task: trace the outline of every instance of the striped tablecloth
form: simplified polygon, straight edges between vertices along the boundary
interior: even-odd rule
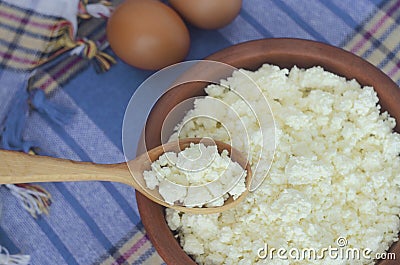
[[[30,254],[32,265],[143,264],[164,264],[146,236],[137,208],[134,189],[121,184],[105,182],[81,183],[46,183],[42,185],[53,197],[49,215],[42,215],[35,219],[21,207],[20,202],[4,187],[0,187],[0,200],[3,204],[0,225],[0,244],[8,249],[11,254]],[[281,37],[292,37],[316,40],[341,47],[363,57],[381,69],[400,85],[400,0],[307,0],[244,0],[240,15],[228,26],[219,30],[208,31],[190,27],[192,43],[188,59],[200,59],[216,51],[234,44],[255,39]],[[23,129],[24,140],[33,143],[38,154],[102,163],[113,163],[123,161],[121,134],[123,115],[129,100],[137,88],[152,72],[135,69],[119,61],[107,72],[100,74],[83,58],[74,55],[42,68],[45,77],[56,82],[39,82],[40,86],[50,87],[54,90],[49,103],[66,106],[75,113],[67,123],[57,123],[36,112],[30,114]],[[20,78],[15,78],[16,72],[0,68],[0,129],[7,114],[18,99],[18,89],[29,74],[17,73]],[[89,25],[79,24],[101,44],[105,40],[104,29],[105,21],[99,21]],[[7,60],[11,60],[3,50],[2,33],[8,26],[0,23],[0,66]],[[0,7],[0,16],[7,6],[4,2]],[[137,128],[137,135],[132,137],[138,137],[141,128]],[[104,51],[113,54],[110,49]]]

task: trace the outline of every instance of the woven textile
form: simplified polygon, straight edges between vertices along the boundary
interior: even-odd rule
[[[74,32],[73,23],[65,18],[44,13],[40,13],[35,4],[21,6],[10,4],[13,3],[4,1],[0,3],[0,22],[1,20],[0,35],[2,36],[0,44],[0,54],[2,58],[0,66],[3,68],[10,68],[16,70],[25,71],[30,70],[44,63],[67,49],[66,42],[72,42],[74,37]]]
[[[400,84],[400,1],[386,1],[381,4],[379,10],[364,23],[360,26],[356,28],[356,32],[352,38],[348,42],[344,44],[344,48],[363,57],[386,73],[387,75]]]
[[[31,255],[31,265],[74,264],[78,265],[99,264],[159,264],[163,263],[147,238],[137,209],[134,189],[121,184],[104,182],[84,183],[43,183],[43,187],[52,194],[53,202],[49,215],[33,219],[7,189],[0,188],[0,199],[4,203],[0,226],[0,245],[6,246],[12,254],[21,253]],[[246,0],[239,15],[232,24],[219,30],[208,31],[189,27],[192,41],[188,59],[200,59],[218,50],[233,44],[255,39],[274,37],[291,37],[317,40],[344,48],[363,57],[381,69],[400,85],[400,0],[361,0],[357,1],[343,0],[317,1],[277,0]],[[119,61],[106,73],[98,74],[90,61],[80,55],[69,55],[41,67],[36,79],[37,87],[53,89],[48,101],[57,106],[67,106],[75,112],[67,124],[54,123],[44,115],[34,112],[28,118],[23,132],[24,140],[35,143],[37,153],[51,156],[102,163],[123,162],[121,131],[124,112],[130,98],[140,84],[154,72],[135,69]],[[9,69],[2,69],[0,73],[0,126],[16,99],[17,88],[23,87],[28,74],[15,78],[15,72]],[[106,53],[113,54],[110,49],[106,48],[105,21],[101,19],[79,20],[77,36],[85,36],[96,41],[100,50],[104,48]],[[137,135],[131,136],[138,138],[141,130],[138,125]]]

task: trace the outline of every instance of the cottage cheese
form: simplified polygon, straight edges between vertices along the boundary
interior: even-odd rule
[[[371,258],[376,253],[386,252],[392,243],[398,240],[400,204],[400,135],[392,132],[396,121],[385,112],[381,114],[376,93],[371,87],[361,87],[357,81],[343,78],[317,67],[304,70],[295,67],[289,70],[266,64],[254,72],[242,70],[218,85],[208,86],[205,90],[209,97],[217,98],[232,106],[241,106],[240,117],[246,121],[251,115],[239,98],[232,92],[233,88],[247,90],[246,79],[241,73],[245,73],[256,82],[269,102],[275,118],[276,130],[275,138],[277,146],[272,166],[265,181],[254,193],[250,193],[238,206],[225,212],[209,215],[197,215],[180,213],[166,208],[166,219],[170,228],[176,232],[183,248],[199,264],[374,264],[373,260],[361,258],[357,260],[301,260],[260,259],[256,251],[267,243],[270,248],[300,249],[309,248],[319,249],[335,245],[339,237],[347,238],[349,246],[360,249],[368,248],[372,250]],[[211,134],[218,140],[229,141],[221,127],[198,123],[182,128],[179,137],[186,137],[194,134],[207,136]],[[199,115],[207,109],[207,99],[199,99],[185,119]],[[257,123],[249,127],[251,152],[260,150],[257,134]],[[219,119],[228,124],[234,121],[216,110]],[[252,105],[260,104],[255,96],[251,101]],[[232,131],[232,136],[241,135],[242,131]],[[251,163],[257,159],[254,152]]]
[[[166,202],[172,205],[178,203],[190,207],[200,207],[204,205],[209,207],[222,206],[225,200],[231,195],[235,201],[246,189],[245,180],[246,172],[238,163],[231,160],[228,151],[224,149],[220,155],[215,145],[206,146],[202,143],[198,144],[191,143],[189,147],[178,153],[170,152],[166,152],[151,164],[151,170],[143,172],[143,174],[147,187],[152,190],[157,189]]]

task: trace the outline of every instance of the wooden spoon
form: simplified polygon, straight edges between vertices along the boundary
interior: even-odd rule
[[[241,153],[229,145],[219,141],[215,141],[205,138],[189,138],[181,140],[167,143],[151,150],[126,163],[112,164],[97,164],[89,162],[80,162],[50,157],[31,155],[20,152],[0,150],[0,184],[13,184],[22,183],[45,182],[86,181],[110,181],[123,183],[131,186],[151,200],[166,207],[189,213],[204,214],[221,212],[231,208],[238,204],[247,195],[252,175],[251,169],[247,161]],[[192,143],[201,143],[207,145],[216,145],[220,154],[224,149],[228,150],[232,160],[237,162],[247,171],[246,182],[247,189],[240,197],[235,200],[231,197],[226,200],[224,206],[214,207],[191,208],[179,205],[171,205],[165,202],[159,193],[157,188],[153,190],[146,188],[143,172],[150,169],[151,163],[159,158],[163,153],[171,151],[178,152],[186,148]]]

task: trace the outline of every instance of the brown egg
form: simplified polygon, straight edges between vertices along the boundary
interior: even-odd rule
[[[115,9],[108,21],[107,28],[107,37],[111,47],[118,57],[130,65],[143,69],[152,70],[160,69],[183,60],[188,52],[190,44],[190,39],[188,29],[178,14],[172,9],[166,5],[156,0],[126,0]]]
[[[238,14],[241,8],[242,0],[169,0],[169,2],[173,8],[179,12],[181,16],[185,18],[188,22],[200,28],[205,29],[216,29],[225,26],[231,22]]]

